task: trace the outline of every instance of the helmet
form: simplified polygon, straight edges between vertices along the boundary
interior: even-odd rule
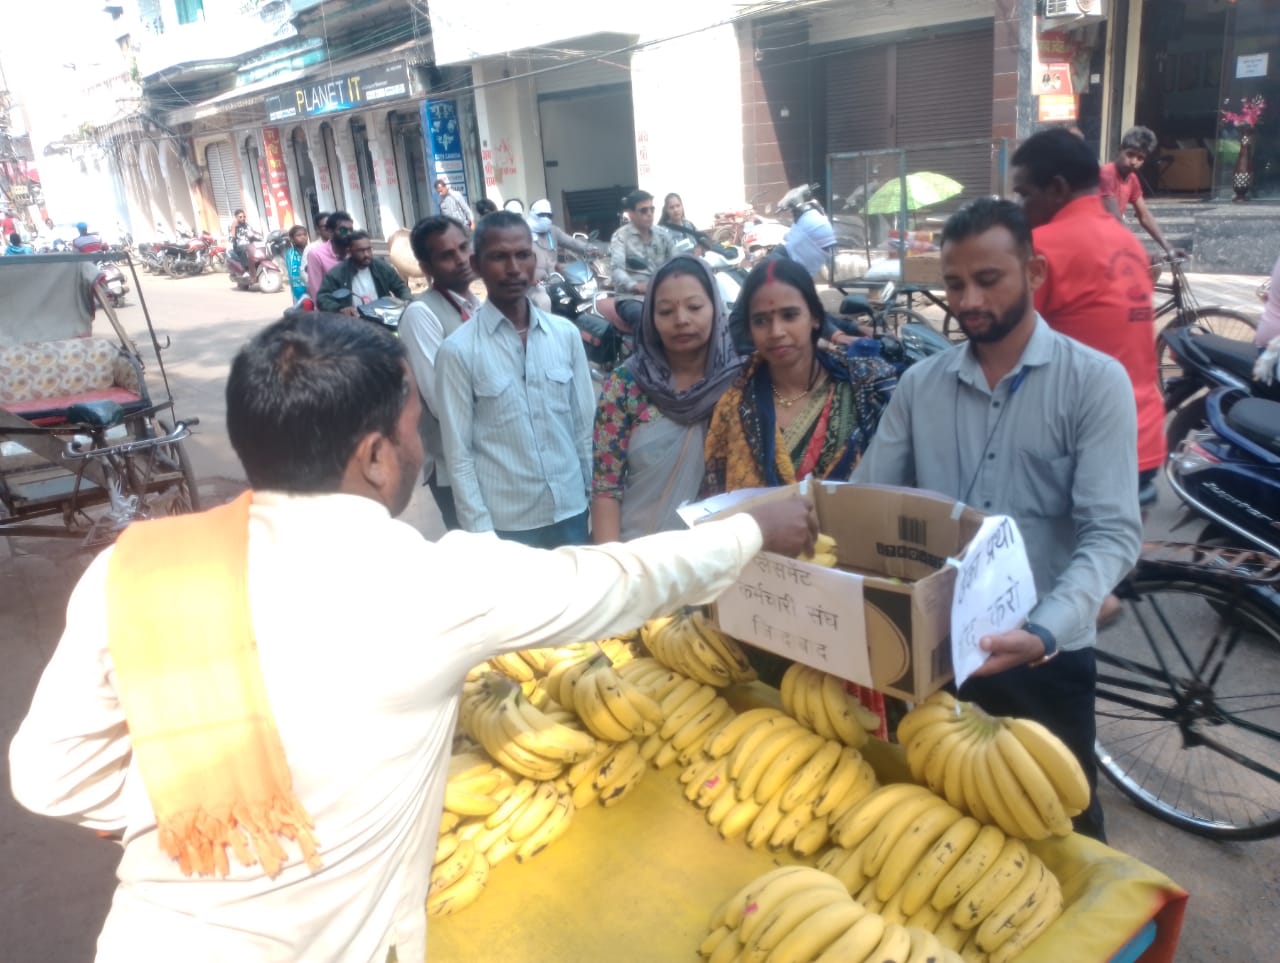
[[[81,221],[75,224],[76,229],[82,231],[88,231],[88,226],[87,222]]]
[[[552,209],[549,200],[545,199],[541,199],[531,204],[530,213],[535,216],[542,215],[549,217],[552,215]]]

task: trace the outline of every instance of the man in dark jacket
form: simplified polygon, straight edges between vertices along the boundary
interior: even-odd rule
[[[379,298],[393,295],[403,300],[409,299],[410,293],[407,285],[387,259],[374,258],[371,238],[367,232],[358,231],[351,234],[348,239],[349,249],[348,257],[328,272],[321,283],[317,297],[317,306],[321,311],[339,312],[352,316],[357,314],[355,305],[368,303]],[[340,289],[348,292],[345,298],[334,297]]]

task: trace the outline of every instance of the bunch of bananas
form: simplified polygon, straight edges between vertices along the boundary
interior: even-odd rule
[[[887,785],[864,798],[837,823],[831,836],[838,845],[821,857],[817,866],[835,877],[865,906],[890,921],[931,931],[948,948],[964,952],[966,960],[990,955],[993,960],[1009,960],[1041,933],[1061,912],[1063,901],[1059,881],[1023,841],[965,815],[923,787],[908,783]]]
[[[518,686],[494,673],[488,673],[480,679],[465,686],[460,711],[460,722],[465,731],[480,744],[489,756],[510,772],[534,780],[553,780],[562,775],[566,767],[587,757],[596,750],[596,740],[589,734],[573,727],[575,720],[572,714],[562,710],[554,714],[540,709],[528,700]]]
[[[795,663],[784,673],[779,690],[784,710],[802,724],[827,739],[836,739],[853,748],[859,748],[867,741],[868,733],[876,731],[880,724],[879,716],[863,705],[856,695],[847,691],[844,681],[837,677],[800,663]]]
[[[1042,725],[1031,720],[991,716],[972,703],[961,702],[941,691],[907,714],[898,725],[897,739],[904,746],[913,778],[981,821],[998,827],[1008,834],[1032,841],[1071,833],[1071,818],[1085,809],[1090,801],[1089,785],[1079,762],[1063,742]]]
[[[573,662],[587,659],[599,652],[603,652],[616,667],[635,658],[637,643],[633,637],[616,637],[593,642],[571,644],[553,648],[527,649],[504,653],[490,658],[485,666],[516,682],[525,683],[544,677],[559,663],[565,661]]]
[[[450,757],[445,794],[444,813],[455,817],[440,828],[442,832],[450,832],[461,819],[478,816],[487,816],[499,807],[511,793],[516,781],[508,770],[494,764],[489,758],[472,752],[464,752]]]
[[[742,960],[767,961],[771,963],[886,963],[960,963],[960,958],[925,930],[911,929],[885,920],[853,900],[839,880],[822,871],[802,866],[788,866],[771,871],[745,885],[715,911],[710,920],[710,930],[698,952],[713,963]]]
[[[799,556],[798,560],[825,567],[834,567],[838,566],[837,544],[834,538],[824,533],[820,533],[816,539],[813,553]]]
[[[530,860],[567,831],[574,809],[571,789],[565,779],[542,781],[523,779],[518,781],[499,807],[485,817],[467,821],[454,830],[460,838],[471,842],[492,867],[513,853],[519,862]]]
[[[484,855],[478,851],[472,841],[461,839],[455,832],[440,835],[430,879],[429,893],[426,903],[426,912],[429,917],[448,916],[473,903],[479,896],[487,880],[490,867]]]
[[[710,736],[701,757],[691,762],[681,775],[687,799],[706,811],[708,820],[726,840],[743,836],[751,848],[792,849],[800,855],[811,855],[827,843],[833,823],[876,786],[875,773],[854,749],[812,733],[779,709],[764,707],[738,714]]]
[[[560,704],[573,709],[590,732],[600,739],[617,743],[648,736],[656,732],[664,721],[659,704],[645,692],[620,675],[602,654],[583,661],[557,665],[547,677],[546,690],[550,697]]]
[[[595,753],[570,767],[565,778],[572,791],[572,800],[575,807],[580,810],[597,801],[606,808],[618,803],[636,787],[647,769],[647,761],[641,756],[639,740],[633,739],[618,743],[600,741]]]
[[[757,676],[739,643],[718,630],[700,609],[650,621],[641,628],[640,638],[645,648],[662,664],[687,677],[712,686],[721,687],[755,680]]]

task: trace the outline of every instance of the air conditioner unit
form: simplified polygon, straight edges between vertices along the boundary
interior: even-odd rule
[[[1107,17],[1107,0],[1042,0],[1043,11],[1042,16],[1046,19],[1098,19]]]

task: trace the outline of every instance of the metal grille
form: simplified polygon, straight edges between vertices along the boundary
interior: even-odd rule
[[[228,222],[233,218],[235,209],[240,206],[240,192],[235,153],[229,143],[219,141],[208,145],[205,152],[206,165],[209,172],[211,190],[218,215],[222,221]]]

